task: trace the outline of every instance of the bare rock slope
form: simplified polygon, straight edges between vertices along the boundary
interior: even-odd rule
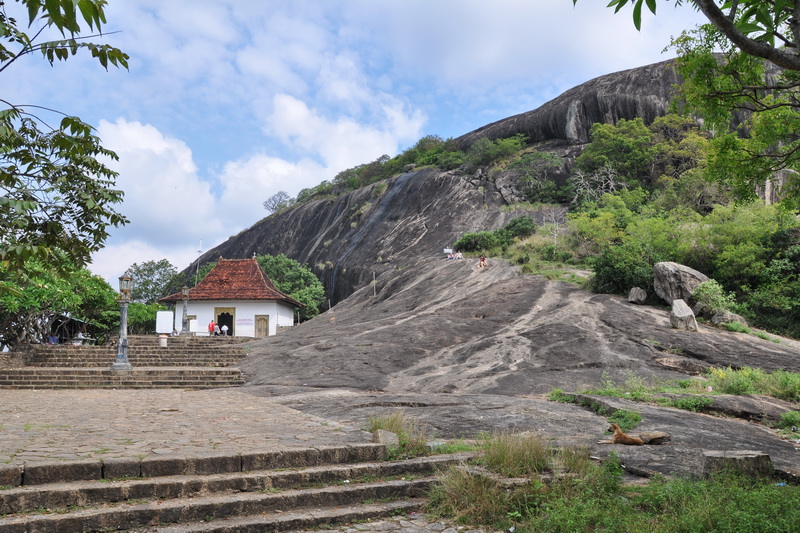
[[[334,198],[320,199],[269,217],[208,252],[200,261],[282,253],[311,266],[324,282],[332,309],[311,321],[251,345],[251,354],[241,365],[248,376],[247,392],[278,397],[290,407],[364,428],[370,416],[402,408],[444,437],[473,437],[480,431],[535,431],[561,442],[588,443],[599,456],[613,449],[596,441],[606,438],[607,419],[587,408],[545,400],[552,388],[574,391],[599,386],[606,375],[619,383],[629,379],[672,379],[695,375],[710,366],[749,366],[800,371],[800,344],[787,338],[777,343],[701,325],[698,332],[676,331],[669,325],[669,309],[633,305],[618,297],[588,293],[571,285],[518,274],[514,267],[491,260],[488,268],[478,269],[475,260],[444,260],[441,252],[465,232],[497,229],[517,215],[542,216],[537,211],[512,210],[506,205],[513,176],[481,168],[473,174],[420,169]],[[724,400],[716,397],[708,413],[696,413],[624,400],[596,399],[589,401],[608,413],[620,408],[639,411],[643,420],[637,431],[667,431],[674,439],[663,446],[615,447],[629,468],[640,472],[697,473],[704,450],[766,450],[780,471],[800,474],[797,443],[782,439],[761,421],[798,407],[759,397]],[[668,62],[596,78],[537,109],[487,126],[458,139],[466,147],[480,137],[497,138],[522,133],[550,148],[558,145],[565,160],[587,139],[590,124],[642,117],[648,122],[666,111],[676,76]]]
[[[590,294],[569,284],[519,274],[508,264],[492,261],[487,268],[477,268],[477,260],[444,260],[437,255],[362,289],[326,313],[283,334],[251,344],[251,355],[241,366],[248,375],[247,390],[257,395],[277,395],[289,406],[343,422],[366,426],[369,416],[401,409],[429,425],[442,437],[474,437],[480,431],[537,431],[560,442],[590,443],[601,456],[613,448],[599,443],[608,424],[605,418],[584,407],[547,401],[545,395],[554,388],[570,391],[599,386],[605,374],[619,384],[632,377],[651,380],[682,379],[710,366],[753,366],[800,371],[800,343],[787,338],[776,344],[754,336],[701,326],[699,333],[671,329],[668,309],[632,305],[616,296]],[[791,410],[791,405],[771,406],[772,400],[751,396],[736,414],[741,418],[715,416],[623,400],[597,399],[610,413],[619,408],[640,411],[644,420],[637,431],[666,431],[674,436],[669,444],[641,449],[615,447],[629,468],[644,473],[696,473],[704,450],[766,450],[780,470],[800,475],[800,461],[796,447],[759,422],[766,411]]]

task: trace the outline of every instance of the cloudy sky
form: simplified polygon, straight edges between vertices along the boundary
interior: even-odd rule
[[[633,26],[629,8],[615,16],[605,0],[580,0],[574,8],[571,0],[223,0],[109,0],[105,40],[130,54],[130,70],[105,70],[86,54],[51,67],[39,57],[29,56],[9,68],[0,79],[0,96],[16,104],[39,104],[81,117],[96,127],[105,146],[117,152],[121,160],[110,165],[119,172],[118,187],[126,192],[121,210],[132,222],[114,231],[106,247],[94,256],[91,269],[113,283],[131,263],[165,258],[182,270],[199,255],[267,215],[261,202],[280,190],[294,196],[302,189],[334,177],[340,170],[402,151],[424,135],[459,136],[487,123],[535,108],[572,87],[600,75],[672,58],[663,51],[672,37],[702,20],[692,9],[661,2],[658,17],[645,16],[641,34]]]

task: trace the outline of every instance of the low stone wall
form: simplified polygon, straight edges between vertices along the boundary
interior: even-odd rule
[[[0,352],[0,368],[17,368],[26,366],[32,357],[33,351],[32,345],[26,344],[14,348],[14,350],[6,352]]]

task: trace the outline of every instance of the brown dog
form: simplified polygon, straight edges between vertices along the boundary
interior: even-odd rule
[[[644,443],[642,439],[635,437],[630,436],[624,433],[617,424],[611,424],[609,431],[613,431],[613,435],[611,439],[611,444],[638,445],[643,445]]]

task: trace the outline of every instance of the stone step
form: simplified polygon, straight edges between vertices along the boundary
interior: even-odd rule
[[[252,492],[150,501],[136,504],[124,503],[111,506],[59,510],[53,514],[30,514],[0,518],[0,533],[98,532],[124,529],[130,531],[153,531],[174,524],[182,524],[185,531],[197,531],[199,526],[213,521],[233,518],[250,517],[251,521],[257,518],[270,518],[274,521],[287,510],[307,510],[359,504],[363,502],[379,500],[420,498],[425,495],[435,481],[435,476],[409,480],[398,480],[370,483],[356,483],[330,487],[303,489],[291,489],[277,492],[257,493]],[[283,529],[297,528],[295,524],[284,524]]]
[[[160,358],[152,357],[129,356],[128,360],[134,366],[161,367],[174,367],[178,366],[193,367],[224,367],[238,364],[241,359],[211,358],[206,359],[182,357],[181,358],[169,357]],[[115,361],[115,356],[110,356],[106,358],[81,359],[67,358],[53,358],[42,361],[30,361],[27,366],[40,368],[45,367],[66,367],[77,368],[109,366]]]
[[[126,475],[138,472],[146,477],[105,481],[78,481],[26,485],[3,490],[0,504],[0,532],[54,532],[127,530],[132,531],[277,531],[302,528],[311,529],[333,524],[383,517],[395,513],[419,510],[425,501],[421,498],[435,481],[431,475],[444,466],[463,462],[475,455],[467,453],[443,455],[390,462],[381,460],[386,454],[382,445],[364,443],[360,445],[183,459],[160,458],[110,461],[98,471]],[[32,481],[81,479],[89,461],[43,465],[26,465],[18,479]],[[0,466],[0,479],[5,479]]]
[[[67,368],[63,367],[33,367],[0,369],[0,388],[18,389],[111,388],[213,388],[238,386],[244,383],[244,377],[237,367],[135,367],[131,370],[121,371],[110,370],[110,364],[106,367]]]
[[[147,478],[195,475],[206,475],[247,472],[261,470],[309,467],[337,464],[346,464],[381,461],[385,458],[385,446],[377,443],[361,443],[348,445],[247,452],[234,455],[219,454],[185,457],[162,457],[94,459],[74,461],[37,462],[18,464],[0,464],[0,486],[28,488],[32,486],[61,484],[82,481],[101,481],[106,482],[122,478]],[[3,492],[4,497],[13,492]]]
[[[128,348],[128,355],[150,355],[163,356],[168,354],[201,356],[216,355],[237,356],[241,357],[246,356],[248,352],[244,349],[236,347],[213,348],[193,348],[189,349],[179,347],[157,348]],[[74,357],[78,358],[89,357],[105,357],[117,354],[117,349],[109,347],[76,347],[74,348],[52,348],[33,350],[29,358],[34,359],[58,357]]]
[[[267,531],[296,531],[300,530],[315,531],[322,529],[329,529],[341,525],[362,522],[421,511],[427,502],[426,498],[409,498],[402,500],[378,503],[367,503],[342,507],[305,509],[264,516],[252,516],[198,523],[154,527],[138,530],[142,533],[189,533],[194,532],[217,533],[261,533]]]
[[[122,502],[131,500],[187,498],[213,494],[281,490],[306,486],[320,486],[326,484],[343,484],[377,480],[381,478],[423,476],[445,466],[465,461],[472,455],[453,454],[391,462],[368,462],[353,464],[336,463],[294,469],[264,470],[207,474],[180,475],[99,481],[91,481],[23,486],[4,490],[0,502],[0,514],[4,515],[29,513],[41,509],[61,510],[71,507],[84,507],[112,502]],[[52,473],[56,465],[49,463],[43,473]],[[78,465],[73,467],[84,467],[88,465]],[[76,473],[71,470],[68,475]]]

